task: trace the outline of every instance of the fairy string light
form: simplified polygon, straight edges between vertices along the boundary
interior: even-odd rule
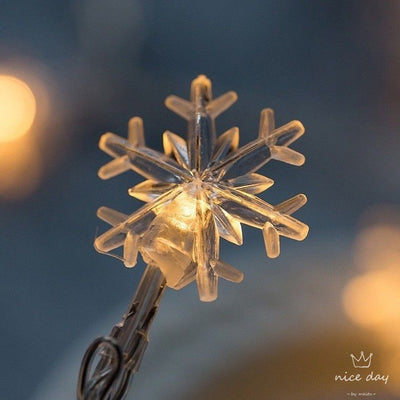
[[[128,268],[136,265],[139,253],[148,265],[138,291],[122,321],[114,327],[109,338],[99,339],[89,348],[84,360],[78,387],[78,399],[119,399],[127,389],[131,373],[137,371],[147,343],[147,334],[165,286],[179,289],[196,280],[200,301],[214,301],[218,295],[218,278],[240,283],[244,274],[219,258],[220,237],[238,245],[243,243],[241,224],[245,224],[262,230],[267,255],[272,258],[280,254],[280,236],[302,241],[308,235],[308,226],[290,216],[307,202],[306,195],[300,194],[274,206],[255,196],[273,185],[273,180],[255,172],[272,159],[299,166],[305,162],[305,156],[288,147],[304,133],[304,126],[298,121],[292,121],[278,128],[275,127],[274,114],[271,109],[264,109],[261,114],[258,138],[239,148],[239,130],[236,126],[217,136],[214,120],[237,100],[237,94],[231,91],[213,100],[210,80],[202,74],[192,81],[190,101],[171,95],[164,102],[168,108],[188,121],[187,140],[167,130],[163,135],[164,154],[145,146],[143,123],[139,116],[129,120],[128,137],[124,138],[108,132],[101,137],[99,147],[114,159],[99,169],[99,178],[108,179],[132,169],[144,177],[145,181],[129,189],[130,195],[147,203],[129,216],[105,206],[99,209],[97,215],[113,227],[95,239],[95,248],[100,252],[120,258]],[[103,354],[90,379],[88,369],[94,355],[100,348]],[[114,253],[118,248],[122,249],[122,254]],[[115,376],[111,380],[111,371]]]

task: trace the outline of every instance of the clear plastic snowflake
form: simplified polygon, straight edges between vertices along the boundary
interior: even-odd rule
[[[167,286],[178,290],[196,279],[200,300],[211,301],[217,299],[218,277],[239,283],[243,278],[242,273],[219,259],[219,241],[220,237],[238,245],[243,244],[241,223],[262,229],[267,255],[276,258],[280,252],[280,235],[301,241],[307,236],[308,226],[290,216],[307,202],[306,195],[300,194],[274,207],[255,196],[272,186],[273,180],[254,172],[272,159],[295,165],[302,165],[305,159],[303,155],[287,147],[304,133],[304,126],[298,121],[292,121],[279,128],[274,127],[274,112],[270,109],[264,109],[261,114],[258,138],[239,148],[239,128],[233,127],[216,138],[214,119],[232,105],[237,99],[236,92],[229,92],[215,99],[211,98],[211,81],[202,74],[191,83],[191,101],[169,95],[165,103],[168,108],[188,121],[187,140],[167,130],[163,135],[164,154],[145,146],[142,120],[136,116],[129,121],[128,139],[123,138],[112,133],[105,133],[100,140],[99,147],[115,159],[99,169],[99,177],[107,179],[131,169],[148,179],[128,190],[129,194],[148,203],[129,216],[106,207],[98,209],[98,216],[113,227],[95,240],[95,247],[99,252],[112,255],[113,250],[123,246],[123,260],[126,267],[134,267],[139,252],[146,263],[157,266],[165,276]]]

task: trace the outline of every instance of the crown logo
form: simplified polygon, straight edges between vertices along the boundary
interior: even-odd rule
[[[365,351],[361,351],[360,353],[360,357],[358,358],[352,354],[350,354],[350,355],[352,359],[353,366],[356,368],[368,368],[370,367],[373,354],[374,353],[370,353],[368,357],[365,357],[364,352]]]

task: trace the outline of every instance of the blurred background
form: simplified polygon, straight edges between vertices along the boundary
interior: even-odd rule
[[[125,136],[129,117],[142,116],[148,145],[161,151],[162,133],[167,129],[185,136],[186,123],[163,107],[164,98],[171,93],[188,99],[191,80],[201,73],[211,78],[215,97],[231,89],[238,93],[239,101],[216,121],[218,134],[235,125],[240,127],[242,145],[256,137],[261,108],[274,108],[278,126],[297,118],[306,126],[306,135],[292,146],[308,158],[302,168],[271,161],[262,171],[276,182],[262,197],[274,205],[298,193],[306,193],[310,201],[296,216],[312,228],[305,242],[282,241],[282,256],[274,261],[266,258],[261,232],[246,228],[243,248],[223,243],[222,258],[246,273],[241,285],[222,283],[217,303],[200,304],[194,284],[178,292],[167,291],[151,333],[150,345],[128,399],[345,399],[350,391],[377,393],[372,398],[395,399],[400,397],[400,145],[398,128],[400,120],[400,3],[396,1],[240,1],[68,0],[1,0],[0,5],[0,238],[1,348],[0,387],[2,399],[73,399],[81,357],[93,338],[108,332],[124,313],[144,269],[142,261],[132,272],[118,261],[96,253],[92,245],[97,229],[102,233],[107,227],[95,217],[96,209],[104,204],[129,214],[141,204],[127,195],[127,190],[142,179],[131,172],[105,182],[96,177],[98,168],[110,159],[96,147],[101,134],[110,131]],[[371,367],[375,374],[390,375],[387,385],[383,381],[354,383],[335,382],[335,374],[355,373],[349,354],[362,351],[374,353]]]

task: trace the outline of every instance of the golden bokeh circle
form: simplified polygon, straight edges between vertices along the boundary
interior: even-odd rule
[[[22,136],[31,128],[36,114],[36,102],[34,94],[27,84],[18,78],[8,75],[0,75],[0,142],[8,142],[13,141]]]

